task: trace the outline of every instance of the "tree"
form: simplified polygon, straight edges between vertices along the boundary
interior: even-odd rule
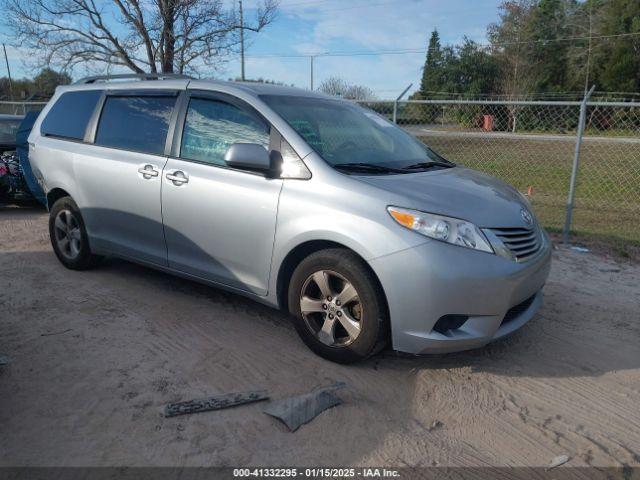
[[[529,33],[528,38],[531,42],[530,49],[533,68],[534,90],[538,92],[563,92],[566,86],[568,42],[559,40],[568,36],[567,21],[567,8],[569,4],[566,0],[542,0],[532,9],[528,25]]]
[[[496,60],[484,49],[475,42],[465,37],[461,46],[441,46],[438,31],[434,30],[431,34],[429,42],[419,90],[411,97],[424,99],[431,98],[439,94],[471,94],[492,93],[498,72],[498,66]]]
[[[25,79],[13,79],[10,84],[8,77],[2,77],[0,80],[0,99],[13,101],[17,100],[21,100],[29,96],[33,83]]]
[[[457,47],[454,58],[450,60],[448,65],[445,66],[446,75],[449,79],[448,82],[453,84],[451,89],[456,92],[472,96],[482,94],[489,94],[494,92],[497,87],[496,82],[499,72],[499,67],[496,58],[490,55],[490,53],[473,41],[465,37],[461,46]]]
[[[433,30],[429,39],[425,62],[423,69],[421,82],[419,91],[422,97],[427,97],[432,93],[442,91],[444,81],[443,68],[443,53],[440,41],[438,30]]]
[[[528,96],[546,94],[561,94],[586,90],[595,83],[597,89],[613,92],[640,92],[640,0],[505,0],[500,4],[498,21],[488,26],[487,31],[490,47],[486,49],[466,38],[459,46],[441,45],[437,29],[431,33],[419,90],[412,95],[411,99],[428,99],[441,94],[502,94],[509,100],[518,100]],[[500,126],[515,131],[518,122],[541,123],[550,120],[532,108],[510,104],[504,108],[509,124]],[[431,122],[437,114],[431,104],[420,104],[405,108],[406,113]]]
[[[25,79],[13,79],[12,85],[13,97],[11,94],[8,77],[4,77],[0,78],[0,98],[4,99],[23,100],[32,99],[36,96],[36,99],[47,99],[53,95],[57,86],[71,83],[71,79],[66,73],[60,73],[50,69],[43,69],[33,80]]]
[[[536,63],[533,57],[531,45],[531,30],[530,25],[531,17],[535,4],[532,0],[516,0],[512,1],[506,1],[500,5],[499,22],[489,25],[487,33],[492,47],[492,55],[498,60],[500,71],[500,91],[509,98],[516,98],[533,91],[536,83],[534,79]]]
[[[369,87],[361,85],[354,84],[350,85],[345,96],[345,98],[364,101],[365,100],[373,100],[376,98],[374,93]]]
[[[279,81],[275,80],[267,79],[260,77],[254,79],[250,78],[245,78],[243,81],[239,76],[234,78],[229,78],[228,81],[242,82],[241,81],[252,83],[258,83],[274,85],[285,86],[289,86],[294,87],[294,84],[287,85],[286,83]]]
[[[601,41],[594,56],[594,69],[598,82],[598,87],[609,91],[624,92],[640,92],[640,35],[632,36],[619,36],[631,33],[640,34],[640,2],[636,0],[609,0],[602,5],[598,25],[598,35],[619,35]]]
[[[326,94],[334,96],[343,96],[349,87],[348,83],[344,79],[337,77],[329,77],[321,82],[318,90]]]
[[[334,96],[340,96],[347,99],[356,100],[372,100],[376,98],[372,90],[368,87],[360,85],[350,84],[344,79],[337,77],[329,77],[321,83],[318,90],[326,94]]]
[[[567,77],[566,88],[571,91],[576,90],[581,90],[586,94],[595,80],[593,69],[593,58],[597,43],[594,37],[596,33],[598,14],[603,0],[587,0],[583,3],[574,3],[569,6],[567,25],[570,37],[586,37],[586,39],[577,40],[569,45],[567,51]]]
[[[51,97],[54,93],[57,86],[62,85],[66,85],[71,83],[71,78],[68,74],[57,72],[49,68],[45,68],[33,79],[33,94],[43,97]]]
[[[499,91],[509,100],[515,100],[535,90],[537,61],[534,57],[532,48],[531,27],[531,19],[536,3],[532,0],[515,0],[503,2],[500,7],[499,22],[489,25],[487,34],[492,46],[492,55],[497,59],[499,71]],[[515,132],[517,127],[519,107],[513,104],[506,107],[508,119],[507,129]]]
[[[215,68],[238,43],[238,31],[240,27],[235,10],[225,10],[222,0],[0,0],[3,4],[9,27],[19,42],[34,52],[38,64],[42,66],[57,66],[66,71],[80,65],[108,70],[113,66],[126,68],[136,73],[180,73],[197,72],[199,67],[206,66]],[[277,0],[261,0],[252,30],[259,31],[274,20],[277,9]]]

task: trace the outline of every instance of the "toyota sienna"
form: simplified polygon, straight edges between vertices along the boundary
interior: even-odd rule
[[[394,350],[415,354],[458,351],[478,347],[509,334],[529,321],[539,308],[550,265],[550,240],[532,213],[528,200],[512,187],[492,177],[452,163],[376,113],[351,102],[300,89],[254,83],[229,83],[163,75],[132,79],[95,77],[58,89],[36,122],[29,138],[31,162],[36,176],[46,194],[50,217],[49,229],[53,250],[64,266],[76,270],[92,267],[104,256],[118,257],[238,293],[291,313],[300,338],[317,354],[336,362],[354,362],[376,353],[389,343]]]

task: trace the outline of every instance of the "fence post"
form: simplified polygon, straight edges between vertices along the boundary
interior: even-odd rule
[[[407,92],[412,86],[412,82],[394,101],[393,108],[393,115],[392,119],[394,124],[397,124],[397,117],[398,103],[401,99]]]
[[[585,127],[587,103],[596,86],[594,84],[589,91],[585,95],[580,107],[579,122],[577,131],[573,162],[566,210],[566,214],[563,232],[563,243],[569,243],[569,233],[571,228],[574,202],[575,189],[578,171],[581,145]]]

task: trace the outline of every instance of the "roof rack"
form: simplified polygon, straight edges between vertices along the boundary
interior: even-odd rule
[[[76,84],[91,84],[99,82],[107,82],[113,80],[124,80],[128,79],[137,80],[154,80],[177,79],[192,79],[194,78],[187,75],[170,73],[152,73],[146,74],[125,74],[103,75],[85,77],[73,83]]]

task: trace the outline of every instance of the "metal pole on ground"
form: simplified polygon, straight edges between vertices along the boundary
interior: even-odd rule
[[[566,211],[565,222],[563,232],[563,242],[568,244],[572,220],[576,184],[579,164],[581,145],[585,127],[586,117],[587,103],[595,88],[594,84],[589,91],[585,95],[581,104],[580,109],[579,122],[577,131],[573,162]]]
[[[10,96],[10,100],[13,100],[13,91],[12,78],[10,70],[6,48],[6,46],[3,42],[3,47],[5,60],[6,64],[9,83]]]
[[[244,32],[244,26],[243,11],[243,7],[242,0],[239,0],[239,5],[240,27],[240,32],[241,54],[241,80],[245,82],[245,55]]]
[[[412,82],[404,91],[395,99],[393,106],[393,123],[397,125],[397,115],[398,103],[402,98],[408,91],[412,86]]]

